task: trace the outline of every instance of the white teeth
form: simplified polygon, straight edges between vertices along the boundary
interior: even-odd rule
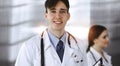
[[[63,23],[61,22],[54,22],[58,24]]]

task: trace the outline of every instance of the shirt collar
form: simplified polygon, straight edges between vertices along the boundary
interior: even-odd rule
[[[59,41],[60,40],[64,41],[63,42],[64,45],[66,42],[66,31],[64,34],[60,39],[55,36],[55,35],[52,34],[48,28],[48,35],[51,42],[54,47],[56,48],[57,45]]]

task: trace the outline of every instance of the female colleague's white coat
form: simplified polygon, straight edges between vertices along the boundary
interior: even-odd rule
[[[85,54],[86,49],[84,45],[81,41],[77,41],[78,43],[76,44],[74,39],[70,38],[71,45],[71,49],[70,46],[69,46],[67,41],[68,39],[68,35],[67,33],[65,48],[63,60],[62,64],[61,62],[58,55],[57,54],[54,47],[52,45],[49,39],[47,31],[45,31],[43,36],[44,42],[44,44],[45,48],[44,46],[45,52],[44,50],[45,54],[44,52],[45,58],[45,66],[87,66],[86,53]],[[41,62],[40,45],[41,37],[39,36],[35,36],[35,37],[29,40],[24,44],[23,44],[22,48],[21,48],[15,64],[15,66],[41,66],[40,60]]]
[[[94,49],[91,46],[90,51],[87,53],[88,64],[89,66],[93,66],[96,63],[96,61],[98,61],[100,58],[102,58],[103,61],[103,64],[104,66],[112,66],[112,64],[111,64],[111,56],[109,56],[105,51],[103,52],[104,56],[105,56],[106,60],[104,58],[101,57],[101,55]],[[100,61],[95,66],[99,66],[100,63]],[[94,59],[94,58],[96,58]],[[95,60],[96,59],[96,61]],[[106,60],[108,60],[106,61]],[[91,51],[91,52],[90,51]]]

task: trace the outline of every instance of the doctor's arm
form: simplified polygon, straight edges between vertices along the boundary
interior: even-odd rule
[[[31,47],[26,45],[27,44],[23,44],[19,52],[18,56],[16,60],[15,66],[33,66],[32,59],[32,54],[33,54],[31,49],[33,49]]]

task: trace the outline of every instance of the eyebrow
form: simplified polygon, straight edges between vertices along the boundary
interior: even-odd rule
[[[59,10],[63,10],[67,11],[67,9],[62,8]],[[51,8],[50,10],[57,10],[55,8]]]
[[[59,10],[66,10],[67,12],[67,9],[60,8],[62,9]]]
[[[54,8],[50,8],[50,10],[57,10]]]

